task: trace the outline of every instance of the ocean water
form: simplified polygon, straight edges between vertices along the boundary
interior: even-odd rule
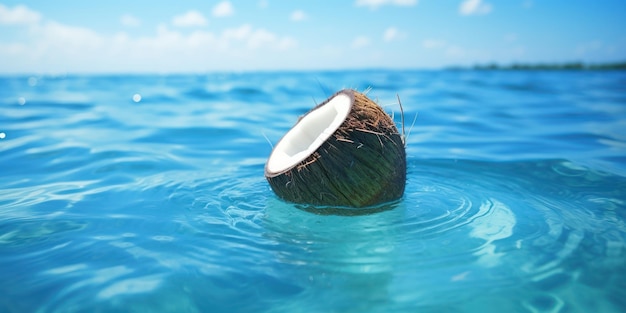
[[[198,75],[99,76],[0,76],[0,312],[626,312],[626,71],[375,71],[229,73]],[[397,94],[404,109],[408,168],[406,192],[402,199],[354,216],[286,203],[276,197],[263,177],[264,164],[274,144],[307,111],[340,88],[370,89],[369,94],[402,126]]]

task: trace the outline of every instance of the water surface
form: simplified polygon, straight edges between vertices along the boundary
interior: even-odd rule
[[[563,312],[622,312],[626,310],[626,72],[601,71],[350,71],[346,72],[284,72],[190,75],[104,76],[13,76],[0,78],[0,312]],[[408,177],[405,197],[374,213],[359,216],[321,215],[275,198],[263,176],[263,167],[272,145],[308,110],[342,87],[362,90],[372,87],[368,95],[382,105],[401,127],[396,94],[402,99],[408,136]]]

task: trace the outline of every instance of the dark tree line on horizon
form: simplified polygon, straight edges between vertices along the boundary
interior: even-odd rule
[[[576,62],[554,63],[514,63],[505,65],[494,63],[482,64],[478,64],[471,67],[469,69],[482,70],[626,70],[626,61],[621,62],[605,63],[596,63],[592,64],[590,63]],[[465,67],[451,67],[451,69],[468,69]]]

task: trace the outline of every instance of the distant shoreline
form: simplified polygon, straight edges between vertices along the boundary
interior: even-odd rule
[[[482,70],[626,70],[626,61],[623,62],[588,64],[581,62],[553,63],[514,63],[505,65],[494,63],[482,64],[478,64],[468,67],[458,66],[460,67],[448,67],[448,69],[459,69]]]

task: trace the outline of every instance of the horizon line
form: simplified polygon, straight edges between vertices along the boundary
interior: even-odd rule
[[[0,77],[17,76],[46,76],[51,77],[74,76],[135,76],[160,75],[164,76],[173,75],[192,75],[225,74],[268,73],[274,73],[339,72],[395,71],[434,71],[457,70],[575,70],[626,70],[626,60],[621,61],[605,62],[590,62],[574,61],[552,62],[508,62],[504,63],[494,62],[478,62],[471,65],[452,65],[429,67],[410,67],[406,68],[394,67],[358,67],[336,68],[321,68],[317,69],[311,68],[291,69],[287,68],[279,69],[234,69],[230,70],[224,69],[189,71],[130,71],[126,72],[122,71],[66,71],[32,72],[28,71],[0,72]]]

